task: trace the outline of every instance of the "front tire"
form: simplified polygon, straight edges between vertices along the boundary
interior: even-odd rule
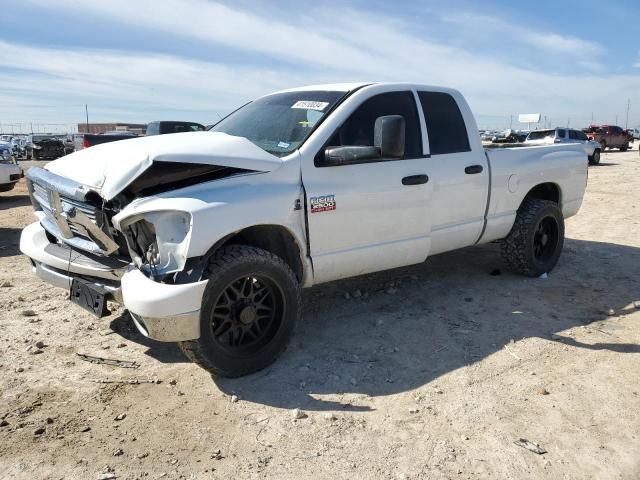
[[[240,245],[231,245],[222,248],[214,254],[205,273],[209,280],[203,298],[200,316],[200,339],[178,343],[187,357],[216,376],[237,377],[258,371],[273,363],[284,350],[288,344],[301,313],[300,285],[293,271],[280,257],[262,249]]]
[[[596,149],[591,157],[589,157],[589,164],[596,165],[600,163],[600,155],[601,157],[600,150],[598,149]]]
[[[548,200],[532,199],[525,199],[518,210],[514,224],[508,236],[500,242],[502,255],[510,269],[525,276],[536,277],[549,272],[554,268],[562,251],[564,239],[564,221],[562,213],[557,203]]]

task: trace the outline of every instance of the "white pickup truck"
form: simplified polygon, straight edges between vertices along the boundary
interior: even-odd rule
[[[455,90],[412,84],[334,84],[291,89],[262,97],[236,110],[208,131],[146,137],[99,145],[28,171],[27,180],[38,221],[23,230],[20,247],[42,279],[69,290],[72,301],[100,316],[107,314],[106,301],[118,302],[126,307],[141,334],[160,341],[177,341],[187,356],[218,376],[240,376],[266,367],[285,349],[301,311],[301,288],[338,279],[424,262],[428,256],[464,247],[500,240],[505,260],[515,272],[536,277],[555,267],[563,246],[564,220],[579,211],[587,180],[587,157],[581,145],[561,145],[483,150],[472,113],[462,95]]]

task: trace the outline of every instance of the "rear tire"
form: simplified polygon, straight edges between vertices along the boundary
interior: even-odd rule
[[[620,147],[620,151],[622,152],[626,152],[628,149],[628,145]]]
[[[532,199],[525,199],[518,210],[514,224],[508,236],[501,241],[501,252],[504,259],[512,271],[531,277],[538,277],[544,273],[550,272],[555,266],[562,251],[564,239],[564,221],[562,213],[557,203],[548,200]]]
[[[236,377],[253,373],[270,365],[285,349],[288,344],[301,313],[301,300],[299,283],[293,271],[281,258],[265,250],[241,245],[231,245],[222,248],[214,254],[205,273],[209,280],[203,298],[200,316],[200,339],[180,342],[179,346],[186,356],[214,375],[226,377]]]

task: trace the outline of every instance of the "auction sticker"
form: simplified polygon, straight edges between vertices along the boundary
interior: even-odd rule
[[[317,110],[322,111],[329,104],[328,102],[310,101],[298,101],[290,108],[304,109]]]
[[[311,213],[316,213],[336,210],[336,201],[334,195],[323,195],[325,196],[311,197],[310,199],[311,209]]]

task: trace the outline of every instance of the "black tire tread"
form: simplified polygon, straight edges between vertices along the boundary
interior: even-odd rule
[[[234,244],[226,246],[218,250],[211,258],[203,274],[203,278],[210,278],[214,275],[219,275],[226,269],[236,264],[239,260],[255,262],[257,264],[270,262],[279,264],[294,283],[298,286],[298,280],[295,274],[289,266],[283,259],[268,251],[254,247]],[[203,350],[202,343],[196,340],[178,342],[179,348],[189,359],[214,375],[230,378],[238,377],[252,373],[260,369],[230,372],[223,369],[211,362]],[[297,287],[296,294],[298,304],[301,304],[301,289]],[[283,353],[287,346],[286,343],[279,352],[278,356]],[[202,303],[206,303],[208,290],[205,290],[205,296]],[[301,315],[299,308],[296,321],[300,320]]]
[[[514,224],[509,234],[501,242],[501,253],[503,258],[511,270],[517,273],[527,276],[537,276],[535,272],[527,260],[527,250],[529,247],[524,240],[528,231],[535,226],[538,212],[549,205],[556,205],[554,201],[531,198],[524,200],[518,210]]]

